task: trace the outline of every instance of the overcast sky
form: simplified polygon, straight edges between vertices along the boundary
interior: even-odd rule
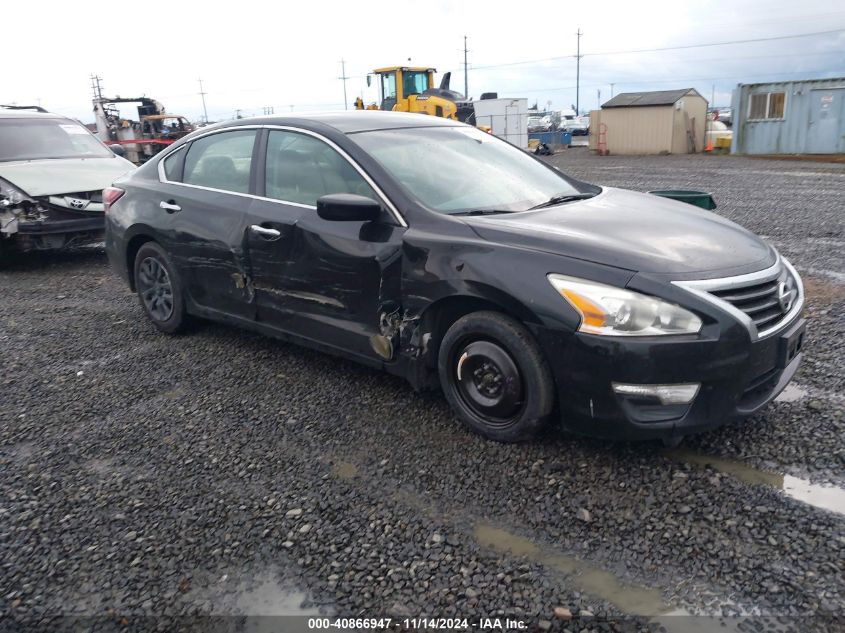
[[[582,29],[580,110],[592,109],[614,92],[696,87],[709,101],[715,84],[715,105],[727,105],[734,84],[785,79],[845,76],[845,6],[832,0],[739,0],[711,3],[674,0],[520,3],[497,0],[455,2],[451,0],[369,2],[365,1],[263,2],[243,0],[225,5],[181,0],[164,4],[110,3],[77,0],[60,3],[13,3],[4,9],[3,59],[0,103],[34,104],[91,122],[91,74],[100,75],[105,96],[148,96],[163,102],[168,111],[197,119],[203,115],[198,79],[203,78],[209,120],[260,114],[266,106],[277,113],[344,108],[340,59],[346,59],[348,103],[360,94],[368,102],[376,100],[375,86],[366,88],[366,73],[376,67],[411,63],[453,72],[452,87],[463,93],[463,35],[469,37],[469,95],[494,92],[560,110],[576,103],[576,29]],[[824,32],[829,33],[797,38],[639,53],[620,52]]]

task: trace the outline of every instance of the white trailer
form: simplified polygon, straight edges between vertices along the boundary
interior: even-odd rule
[[[505,140],[522,149],[528,149],[528,98],[497,98],[474,101],[475,123],[479,126],[490,126],[494,135]]]

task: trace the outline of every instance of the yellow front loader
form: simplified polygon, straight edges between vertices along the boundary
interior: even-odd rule
[[[452,119],[466,121],[466,116],[472,112],[471,102],[466,102],[463,95],[449,89],[450,73],[446,73],[439,88],[434,86],[435,69],[423,67],[405,67],[395,66],[377,69],[372,74],[367,76],[367,82],[370,86],[373,75],[378,78],[381,101],[381,105],[373,104],[365,106],[360,96],[355,100],[356,109],[366,109],[420,113]]]

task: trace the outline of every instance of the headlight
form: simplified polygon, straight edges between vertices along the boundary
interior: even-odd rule
[[[19,205],[24,201],[28,201],[31,199],[26,194],[7,181],[0,178],[0,206],[4,206],[6,207]]]
[[[580,331],[594,334],[618,336],[647,336],[697,333],[703,324],[695,314],[681,307],[654,297],[611,286],[551,273],[547,279],[581,316]]]

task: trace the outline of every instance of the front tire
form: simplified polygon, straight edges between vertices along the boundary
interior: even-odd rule
[[[134,265],[134,276],[136,289],[140,303],[147,316],[156,328],[163,332],[172,334],[183,331],[187,323],[182,285],[178,273],[163,248],[154,242],[147,242],[138,250]]]
[[[460,419],[476,432],[490,439],[502,442],[516,442],[533,438],[547,421],[554,405],[554,388],[550,370],[536,342],[524,326],[512,318],[498,312],[482,311],[464,316],[451,326],[444,337],[439,349],[438,366],[441,385],[448,401]]]

